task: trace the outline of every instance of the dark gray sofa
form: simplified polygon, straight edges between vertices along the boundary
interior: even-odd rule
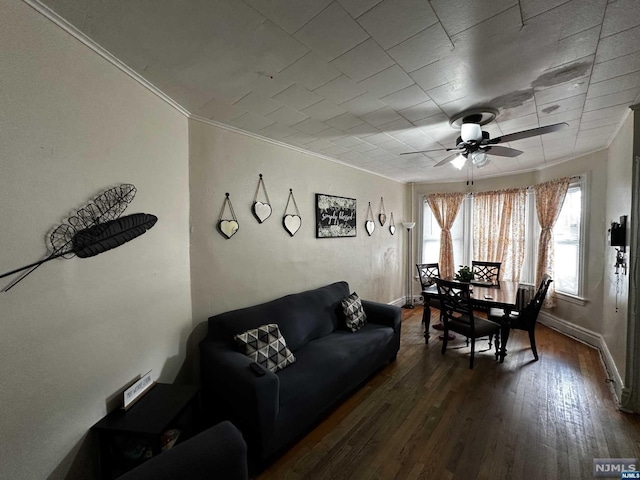
[[[204,407],[217,420],[222,418],[229,419],[241,430],[248,446],[249,468],[254,474],[312,428],[329,410],[343,400],[379,369],[395,359],[400,346],[401,312],[399,307],[362,300],[368,323],[355,334],[345,328],[340,301],[351,293],[347,282],[338,282],[317,289],[290,295],[259,305],[217,315],[208,319],[208,336],[200,343]],[[265,370],[261,377],[250,369],[252,360],[235,349],[234,335],[267,323],[277,323],[284,338],[297,359],[295,363],[276,373]]]

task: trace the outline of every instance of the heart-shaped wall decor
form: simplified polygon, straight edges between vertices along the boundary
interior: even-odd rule
[[[238,222],[231,220],[222,220],[218,222],[218,227],[221,233],[228,239],[232,237],[238,231],[239,227]]]
[[[301,216],[288,214],[283,217],[283,225],[292,238],[301,226]]]
[[[368,233],[370,237],[375,229],[375,225],[374,221],[370,220],[368,220],[365,222],[365,226],[367,233]]]
[[[270,217],[272,210],[270,204],[257,201],[253,203],[253,211],[254,215],[259,222],[259,223],[263,223],[266,219]]]
[[[394,226],[393,224],[389,226],[389,228],[391,235],[394,235],[396,230],[395,224]]]
[[[386,215],[384,214],[379,214],[379,221],[381,226],[385,226],[384,225],[386,221]]]

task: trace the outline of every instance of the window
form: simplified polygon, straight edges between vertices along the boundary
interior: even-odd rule
[[[422,247],[422,263],[435,263],[439,262],[440,243],[441,230],[429,205],[425,201],[423,215],[423,227],[422,236],[423,240]],[[454,252],[454,259],[456,266],[466,262],[466,258],[464,254],[464,246],[466,243],[464,239],[465,231],[465,210],[468,209],[468,199],[465,199],[455,220],[451,230]]]
[[[424,206],[423,225],[422,259],[422,263],[437,263],[439,260],[439,251],[441,230],[429,205],[425,202]]]
[[[568,190],[560,213],[553,230],[554,238],[554,284],[556,291],[575,295],[579,295],[580,274],[582,207],[582,189],[580,184],[571,184]]]
[[[554,228],[554,260],[555,270],[553,277],[555,290],[560,293],[576,296],[582,296],[582,280],[584,215],[585,211],[584,176],[570,185],[558,219]],[[535,194],[533,189],[528,189],[525,210],[525,253],[520,278],[520,283],[535,284],[535,279],[537,250],[540,229],[535,208]],[[464,202],[451,230],[454,246],[454,259],[457,270],[458,265],[470,265],[472,258],[473,197],[467,197]],[[422,234],[422,263],[439,262],[440,236],[440,229],[428,204],[425,201],[423,211]]]

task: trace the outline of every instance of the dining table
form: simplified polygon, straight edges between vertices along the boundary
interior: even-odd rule
[[[510,314],[517,309],[517,303],[519,282],[501,280],[495,285],[482,282],[471,282],[471,294],[473,306],[479,309],[499,308],[503,310],[504,314],[500,322],[501,328],[501,344],[499,350],[499,355],[500,363],[504,363],[504,359],[507,354],[507,341],[509,336],[510,326]],[[429,332],[431,315],[428,298],[438,299],[438,293],[436,283],[423,290],[424,305],[423,322],[425,330],[425,341],[428,342],[430,336]]]

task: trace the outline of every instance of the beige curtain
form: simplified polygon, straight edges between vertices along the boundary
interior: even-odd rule
[[[440,275],[445,278],[453,277],[455,273],[455,265],[453,255],[453,243],[450,230],[457,216],[464,197],[464,193],[450,193],[446,194],[430,194],[426,196],[426,200],[430,207],[441,229],[439,263]]]
[[[541,229],[538,247],[536,273],[536,285],[539,285],[543,275],[547,272],[553,279],[554,271],[553,228],[561,210],[569,185],[570,181],[569,177],[559,179],[534,186],[537,216]],[[551,307],[555,306],[555,290],[552,283],[549,288],[549,292],[545,301],[544,307]]]
[[[508,280],[519,281],[524,257],[526,188],[484,192],[474,194],[473,223],[473,260],[501,262],[500,280]]]

